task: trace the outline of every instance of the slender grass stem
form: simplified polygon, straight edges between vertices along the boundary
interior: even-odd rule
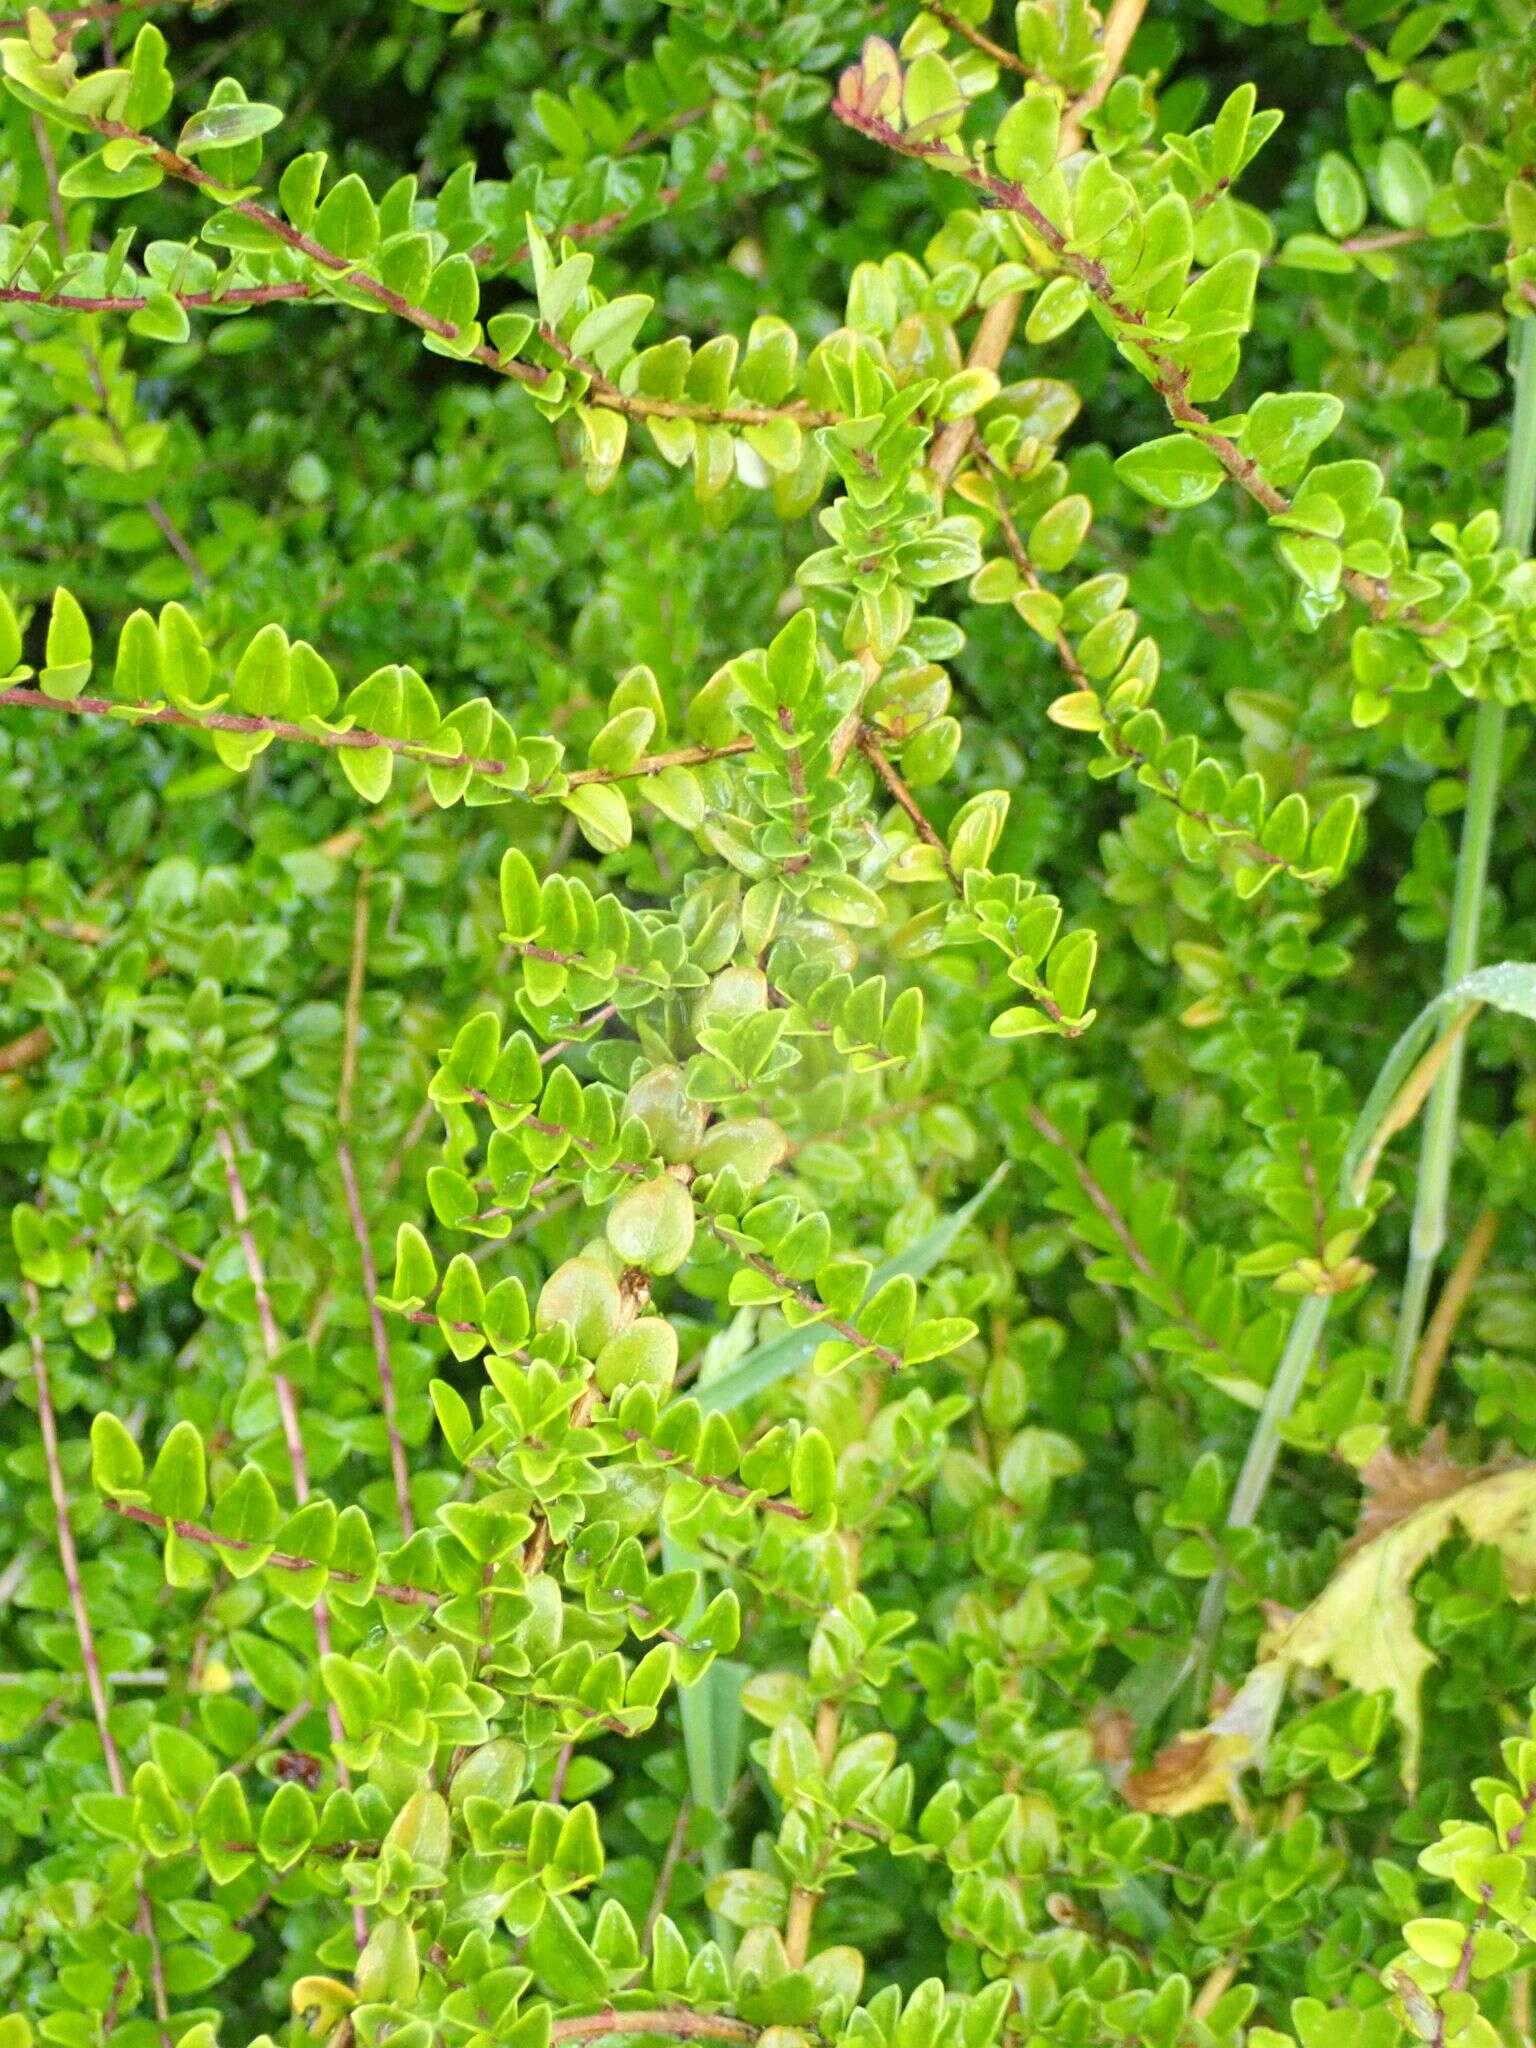
[[[1403,1401],[1408,1389],[1436,1264],[1445,1243],[1449,1185],[1455,1150],[1465,1044],[1457,1042],[1432,1092],[1425,1117],[1407,1271],[1399,1313],[1388,1392],[1393,1402]],[[1451,986],[1476,967],[1493,831],[1496,820],[1506,715],[1503,705],[1486,699],[1476,713],[1469,769],[1465,817],[1456,873],[1444,984]],[[1523,554],[1530,552],[1536,508],[1536,317],[1521,320],[1516,348],[1515,398],[1502,513],[1502,539]]]
[[[1332,1296],[1317,1293],[1304,1298],[1294,1314],[1282,1356],[1267,1390],[1238,1478],[1226,1521],[1228,1530],[1247,1529],[1255,1522],[1279,1456],[1281,1426],[1297,1403],[1332,1304]],[[1208,1581],[1196,1629],[1193,1664],[1196,1689],[1202,1700],[1206,1691],[1215,1644],[1225,1612],[1227,1573],[1221,1568]]]
[[[1434,1268],[1445,1234],[1446,1196],[1453,1154],[1464,1035],[1457,1032],[1438,1075],[1427,1107],[1409,1269],[1403,1295],[1390,1388],[1391,1398],[1401,1402],[1408,1388]],[[1467,811],[1458,863],[1445,986],[1452,987],[1475,967],[1499,781],[1504,721],[1503,706],[1484,701],[1477,713],[1469,777]],[[1231,1531],[1251,1527],[1258,1517],[1278,1456],[1281,1428],[1300,1395],[1332,1304],[1329,1295],[1308,1296],[1296,1309],[1280,1362],[1266,1393],[1238,1478],[1225,1526]],[[1522,320],[1516,367],[1515,403],[1502,523],[1504,541],[1528,553],[1536,507],[1536,319]],[[1204,1701],[1226,1604],[1227,1574],[1222,1568],[1207,1583],[1187,1667],[1198,1703]]]

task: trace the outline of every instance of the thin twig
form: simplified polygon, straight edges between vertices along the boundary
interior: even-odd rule
[[[271,736],[287,741],[334,750],[385,750],[429,766],[465,769],[484,776],[505,776],[514,764],[499,759],[447,753],[421,743],[355,727],[339,730],[263,716],[234,714],[215,710],[187,712],[169,704],[151,705],[93,697],[57,698],[39,690],[19,686],[0,689],[0,705],[81,716],[109,716],[122,723]],[[643,758],[622,769],[586,769],[552,776],[543,783],[507,794],[532,800],[570,788],[639,779],[674,766],[700,765],[749,752],[755,742],[745,737],[717,747],[694,747]]]
[[[1005,294],[986,309],[967,355],[966,367],[997,371],[1012,338],[1022,304],[1021,294]],[[935,440],[930,465],[933,474],[941,488],[947,485],[973,441],[976,423],[973,415],[946,424]]]
[[[1408,1418],[1415,1424],[1423,1424],[1429,1412],[1442,1365],[1468,1299],[1491,1250],[1502,1221],[1499,1210],[1485,1206],[1471,1228],[1434,1311],[1416,1361],[1408,1404]]]
[[[956,895],[963,896],[963,887],[943,838],[925,816],[902,777],[887,757],[879,743],[878,736],[869,726],[860,729],[857,745],[898,806],[912,823],[920,839],[938,853],[946,876]]]
[[[1026,79],[1032,75],[1018,55],[995,41],[938,0],[923,0],[923,10],[948,29],[969,43],[991,61]]]
[[[540,326],[539,339],[568,367],[588,381],[584,404],[635,418],[671,418],[740,426],[769,425],[785,418],[806,426],[835,424],[837,416],[814,410],[799,400],[783,407],[752,405],[715,405],[687,400],[667,400],[626,392],[573,352],[552,327]],[[459,326],[416,304],[347,257],[291,225],[286,219],[248,197],[229,202],[233,210],[355,292],[424,334],[456,343],[461,341]],[[195,163],[119,120],[95,115],[90,126],[105,139],[136,142],[162,172],[196,188],[220,204],[226,203],[217,181]],[[475,342],[463,354],[501,376],[530,389],[541,389],[560,372],[507,355],[488,342]]]
[[[345,1585],[365,1584],[362,1574],[308,1557],[271,1549],[250,1540],[223,1535],[208,1526],[177,1518],[169,1518],[150,1509],[110,1498],[105,1504],[110,1511],[158,1532],[169,1530],[182,1539],[205,1548],[247,1554],[259,1550],[264,1551],[260,1569],[308,1574],[318,1571]],[[377,1581],[369,1589],[371,1597],[394,1604],[432,1608],[449,1596],[424,1588]]]
[[[1062,272],[1084,285],[1110,316],[1120,348],[1133,350],[1176,424],[1194,432],[1238,486],[1273,518],[1291,513],[1291,501],[1266,479],[1259,465],[1189,397],[1190,374],[1154,335],[1146,314],[1121,298],[1102,263],[1071,248],[1068,236],[1034,203],[1025,187],[969,162],[948,141],[912,137],[853,100],[835,100],[832,112],[845,124],[895,152],[924,163],[935,163],[1025,222],[1058,262]],[[1393,604],[1390,580],[1348,568],[1339,580],[1378,620],[1386,618],[1431,640],[1447,629],[1442,622],[1426,620],[1414,605]]]
[[[685,1795],[681,1803],[655,1883],[644,1926],[641,1943],[642,1952],[650,1954],[657,1921],[666,1910],[672,1882],[683,1855],[689,1823],[694,1812],[691,1795]]]
[[[52,1046],[51,1035],[45,1026],[37,1025],[0,1047],[0,1074],[15,1072],[38,1063],[45,1059]]]
[[[1115,0],[1105,20],[1101,44],[1101,63],[1092,83],[1071,105],[1062,124],[1059,155],[1070,155],[1083,146],[1085,118],[1099,108],[1116,82],[1145,11],[1147,0]]]
[[[45,1345],[41,1333],[41,1300],[34,1282],[23,1280],[35,1394],[54,1513],[56,1538],[89,1695],[112,1791],[119,1798],[127,1797],[127,1785],[110,1718],[110,1705],[83,1588],[78,1555],[69,1518],[69,1500],[64,1481],[56,1419],[51,1396]],[[149,1948],[151,1985],[161,2048],[170,2048],[169,2011],[162,1955],[152,1910],[141,1876],[134,1880],[139,1905],[138,1926]]]
[[[398,1425],[396,1392],[388,1330],[376,1300],[379,1290],[378,1275],[350,1139],[369,929],[368,876],[359,877],[354,910],[353,940],[346,1005],[341,1076],[339,1089],[337,1157],[351,1228],[358,1252],[396,1498],[404,1535],[408,1538],[414,1531],[406,1456]]]
[[[1068,111],[1062,123],[1058,143],[1058,159],[1066,158],[1083,146],[1083,118],[1099,106],[1120,73],[1130,43],[1144,12],[1146,0],[1116,0],[1104,27],[1101,65],[1092,86]],[[967,357],[967,367],[998,370],[1012,338],[1022,305],[1021,294],[1006,294],[986,309]],[[950,422],[935,440],[931,468],[941,487],[946,486],[974,439],[975,421],[973,417]],[[994,45],[945,11],[930,6],[929,11],[986,50],[987,54],[1027,75],[1027,68],[998,45]]]

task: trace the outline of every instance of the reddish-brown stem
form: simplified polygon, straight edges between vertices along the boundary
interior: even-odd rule
[[[1192,430],[1241,489],[1272,517],[1288,515],[1291,501],[1264,477],[1257,463],[1214,426],[1210,418],[1188,395],[1189,373],[1154,342],[1143,315],[1120,299],[1102,264],[1075,251],[1062,231],[1035,205],[1023,187],[974,165],[942,140],[912,140],[882,118],[842,99],[832,110],[847,125],[893,151],[941,167],[1024,220],[1059,263],[1063,272],[1081,282],[1106,310],[1121,333],[1121,341],[1142,363],[1174,422]],[[1378,619],[1387,617],[1430,638],[1442,629],[1411,606],[1393,608],[1388,585],[1353,569],[1343,571],[1340,583]]]
[[[897,805],[912,823],[920,839],[938,853],[948,880],[957,896],[964,894],[961,881],[953,865],[945,842],[920,809],[903,778],[887,758],[874,731],[866,726],[859,731],[858,746]]]
[[[281,1352],[282,1343],[271,1302],[263,1259],[254,1238],[248,1196],[239,1167],[235,1143],[228,1129],[221,1124],[214,1135],[223,1165],[230,1204],[246,1268],[253,1288],[264,1353],[270,1367]],[[295,1393],[286,1375],[273,1369],[273,1377],[286,1449],[296,1498],[301,1506],[308,1497],[307,1459],[300,1428]]]
[[[1073,1149],[1067,1137],[1037,1105],[1031,1104],[1026,1114],[1035,1131],[1064,1156],[1084,1196],[1110,1229],[1126,1258],[1147,1281],[1155,1283],[1158,1273],[1125,1217],[1121,1214],[1087,1164]],[[1218,1340],[1200,1325],[1191,1305],[1178,1291],[1171,1290],[1167,1299],[1168,1310],[1196,1340],[1202,1349],[1226,1363],[1226,1355]]]
[[[82,716],[109,716],[123,723],[267,736],[331,750],[368,750],[380,748],[430,766],[468,767],[475,773],[492,777],[507,774],[510,763],[496,759],[450,754],[410,741],[358,728],[341,731],[312,728],[276,718],[212,711],[188,714],[171,705],[144,706],[95,697],[57,698],[39,690],[14,685],[0,690],[0,705]],[[640,778],[673,766],[702,764],[748,752],[754,742],[744,737],[717,747],[693,747],[639,759],[622,770],[585,769],[509,795],[535,799],[554,789]]]
[[[709,1219],[709,1226],[714,1234],[750,1267],[796,1301],[815,1321],[823,1323],[840,1338],[862,1351],[867,1351],[890,1370],[900,1370],[903,1363],[900,1353],[890,1347],[872,1342],[860,1332],[856,1325],[832,1314],[814,1294],[799,1285],[761,1255],[745,1251],[726,1230],[713,1219]]]
[[[436,338],[457,344],[461,336],[458,326],[416,304],[355,263],[250,198],[229,201],[230,208],[391,315]],[[829,424],[834,416],[817,413],[798,402],[787,407],[743,406],[718,407],[690,401],[669,401],[623,392],[586,362],[575,357],[553,331],[543,327],[541,337],[584,382],[583,403],[633,417],[690,418],[705,422],[745,426],[768,425],[786,417],[810,425]],[[226,203],[218,182],[193,162],[120,121],[98,116],[91,125],[105,138],[138,143],[162,172],[198,189],[222,205]],[[464,350],[465,357],[512,381],[536,390],[548,384],[555,372],[505,356],[486,341]]]
[[[585,1040],[560,1039],[540,1051],[538,1061],[541,1066],[551,1064],[574,1044],[589,1042]],[[611,1002],[590,1013],[585,1022],[588,1029],[599,1028],[617,1014],[617,1005]],[[526,954],[535,951],[531,947],[524,946],[514,949]],[[613,971],[618,974],[630,972],[616,964]]]
[[[34,1385],[54,1513],[57,1543],[88,1688],[112,1790],[120,1798],[127,1790],[117,1745],[110,1726],[108,1697],[81,1581],[78,1554],[69,1520],[69,1503],[63,1477],[56,1418],[51,1396],[45,1346],[40,1332],[41,1302],[36,1286],[29,1280],[23,1282],[28,1314],[28,1328]]]
[[[369,920],[368,878],[361,876],[355,898],[353,940],[346,1002],[342,1066],[338,1102],[338,1161],[352,1233],[357,1247],[377,1372],[396,1500],[405,1537],[411,1536],[414,1526],[409,1491],[409,1473],[397,1418],[397,1403],[388,1330],[377,1303],[378,1275],[350,1140],[352,1106],[367,955]]]
[[[104,1505],[122,1517],[163,1533],[167,1528],[184,1540],[201,1546],[247,1554],[264,1547],[248,1540],[223,1536],[207,1526],[178,1518],[168,1518],[144,1507],[110,1499]],[[365,1583],[359,1574],[306,1557],[274,1550],[266,1555],[261,1568],[298,1573],[324,1571],[330,1579],[353,1585]],[[401,1605],[435,1607],[441,1596],[427,1589],[381,1582],[372,1588],[374,1597]]]
[[[121,294],[82,295],[8,285],[0,288],[0,303],[34,306],[43,310],[82,314],[132,314],[144,309],[151,302],[146,294]],[[304,301],[315,297],[313,289],[301,280],[249,286],[234,286],[224,290],[187,291],[173,295],[184,309],[212,309],[224,306],[256,306],[281,302]]]
[[[1197,809],[1184,801],[1178,783],[1151,765],[1146,755],[1126,740],[1107,717],[1099,735],[1108,750],[1126,766],[1146,770],[1141,784],[1187,816],[1231,843],[1252,863],[1293,873],[1289,863],[1224,816]],[[1009,555],[1030,591],[1043,594],[1045,587],[1013,520],[1001,485],[1006,474],[995,463],[986,463],[999,482],[994,505]],[[1058,629],[1051,641],[1063,669],[1077,689],[1098,694],[1065,634]]]
[[[381,1179],[381,1193],[388,1194],[394,1188],[416,1148],[425,1135],[437,1113],[437,1105],[429,1098],[422,1103],[395,1152],[385,1169]]]
[[[781,704],[777,706],[777,723],[780,731],[790,743],[785,750],[785,767],[795,801],[793,814],[795,838],[802,844],[808,839],[810,826],[807,798],[807,781],[801,749],[793,740],[795,729],[792,711],[788,706]]]
[[[658,1449],[657,1454],[664,1469],[673,1472],[697,1485],[743,1501],[754,1501],[761,1509],[788,1519],[809,1520],[808,1512],[791,1503],[772,1496],[755,1497],[752,1490],[738,1482],[700,1472],[679,1454],[669,1454]],[[650,1442],[640,1432],[624,1429],[620,1433],[626,1441],[635,1445]]]
[[[998,43],[954,12],[940,0],[923,0],[923,10],[1001,67],[1025,78],[1032,76],[1029,69],[1015,53]]]
[[[665,1911],[675,1873],[683,1856],[689,1824],[694,1809],[691,1795],[683,1796],[654,1885],[641,1939],[642,1952],[651,1953],[656,1923]]]
[[[56,1417],[52,1401],[45,1345],[41,1332],[41,1300],[34,1282],[23,1280],[33,1378],[54,1515],[56,1539],[92,1709],[112,1791],[120,1799],[128,1794],[120,1755],[110,1723],[110,1705],[81,1578],[79,1559],[69,1518],[69,1500],[64,1481]],[[149,1900],[140,1879],[134,1879],[139,1905],[138,1926],[147,1941],[150,1957],[150,1975],[160,2041],[169,2048],[169,2011],[161,1950]]]

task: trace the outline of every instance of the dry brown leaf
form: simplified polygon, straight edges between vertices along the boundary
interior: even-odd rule
[[[1123,1774],[1133,1755],[1135,1738],[1135,1723],[1128,1710],[1107,1699],[1100,1699],[1092,1708],[1089,1718],[1089,1731],[1095,1758],[1109,1769],[1112,1780]]]
[[[1378,1475],[1383,1527],[1352,1550],[1318,1598],[1269,1639],[1264,1656],[1229,1705],[1206,1728],[1181,1735],[1122,1789],[1129,1801],[1149,1811],[1176,1815],[1232,1797],[1233,1780],[1246,1762],[1261,1760],[1286,1682],[1299,1669],[1322,1670],[1361,1692],[1387,1691],[1403,1737],[1403,1776],[1411,1791],[1416,1785],[1421,1730],[1420,1693],[1423,1674],[1436,1660],[1414,1633],[1413,1578],[1439,1545],[1457,1531],[1500,1551],[1510,1592],[1517,1601],[1536,1597],[1536,1465],[1515,1466],[1470,1477],[1445,1458],[1443,1440],[1426,1460],[1395,1460]]]
[[[1180,1734],[1161,1749],[1147,1767],[1128,1776],[1122,1791],[1127,1803],[1141,1811],[1175,1817],[1225,1799],[1236,1762],[1222,1739],[1207,1731],[1197,1734]]]
[[[1205,1729],[1179,1734],[1159,1751],[1149,1766],[1129,1776],[1121,1790],[1128,1803],[1140,1810],[1172,1817],[1225,1801],[1240,1810],[1237,1781],[1242,1770],[1266,1744],[1285,1679],[1277,1667],[1262,1665]]]
[[[1419,1509],[1444,1498],[1492,1472],[1493,1467],[1472,1468],[1457,1463],[1449,1454],[1446,1427],[1439,1423],[1414,1454],[1404,1456],[1385,1446],[1376,1452],[1359,1473],[1364,1492],[1356,1528],[1348,1546],[1346,1555],[1380,1536]]]

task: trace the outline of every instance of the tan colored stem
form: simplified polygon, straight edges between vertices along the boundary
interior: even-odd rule
[[[0,1047],[0,1073],[15,1072],[39,1063],[46,1057],[52,1046],[51,1036],[45,1026],[38,1025]]]
[[[801,1968],[807,1960],[819,1893],[808,1887],[797,1885],[792,1888],[785,1928],[785,1951],[792,1969]],[[823,1775],[829,1774],[836,1761],[840,1736],[840,1708],[836,1699],[823,1699],[818,1706],[814,1735],[818,1759]],[[848,1555],[850,1585],[858,1586],[863,1540],[858,1530],[846,1531],[843,1540]],[[862,1404],[866,1425],[872,1423],[879,1399],[879,1377],[872,1375],[865,1377],[862,1393]]]
[[[792,1889],[785,1930],[785,1950],[792,1970],[802,1967],[807,1959],[819,1893],[798,1885]],[[839,1708],[834,1700],[823,1700],[818,1707],[815,1728],[815,1739],[819,1763],[824,1774],[830,1771],[836,1759],[840,1724]],[[850,1546],[857,1555],[857,1537],[850,1537]]]
[[[986,309],[967,357],[967,367],[997,370],[1005,354],[1015,327],[1022,303],[1021,294],[1006,294]],[[946,486],[969,446],[974,432],[974,418],[969,417],[948,423],[934,442],[931,470],[941,489]]]
[[[342,730],[308,726],[275,718],[217,711],[185,712],[170,704],[146,705],[93,697],[55,698],[26,686],[0,688],[0,705],[80,716],[110,716],[130,725],[152,725],[273,737],[335,751],[383,749],[433,767],[469,768],[475,773],[491,776],[507,774],[510,763],[497,759],[442,752],[415,742],[355,727]],[[673,766],[699,765],[751,751],[754,742],[745,736],[718,747],[697,746],[645,757],[622,769],[583,769],[512,794],[534,800],[554,789],[637,779]]]
[[[1472,1289],[1484,1267],[1502,1222],[1501,1212],[1486,1206],[1475,1220],[1440,1297],[1417,1356],[1408,1404],[1409,1420],[1420,1425],[1427,1418],[1443,1363]]]
[[[924,814],[901,775],[885,755],[879,744],[877,735],[866,727],[861,730],[858,745],[896,804],[907,817],[922,840],[939,854],[946,876],[957,895],[963,895],[962,885],[950,858],[949,851],[943,839]]]
[[[707,2039],[743,2044],[755,2043],[761,2030],[747,2022],[721,2015],[697,2013],[683,2009],[663,2010],[615,2010],[610,2008],[596,2014],[556,2020],[550,2028],[550,2042],[586,2041],[621,2034],[653,2034],[680,2039]]]
[[[1144,15],[1147,0],[1115,0],[1106,18],[1101,42],[1102,63],[1091,85],[1069,108],[1061,128],[1060,155],[1067,156],[1081,148],[1084,138],[1083,120],[1100,107],[1120,74],[1131,43]]]
[[[1100,106],[1118,76],[1148,0],[1116,0],[1105,22],[1100,68],[1091,87],[1068,109],[1061,125],[1058,156],[1064,159],[1083,147],[1083,118]],[[1009,294],[995,301],[985,312],[967,358],[967,366],[998,370],[1011,340],[1023,302],[1020,294]],[[973,419],[955,421],[943,429],[934,445],[931,469],[941,488],[947,485],[973,438]],[[938,17],[955,27],[947,13]],[[1013,69],[1026,68],[1013,59]],[[988,53],[1002,56],[995,47]]]
[[[358,1252],[367,1314],[377,1371],[394,1488],[404,1536],[409,1537],[414,1531],[407,1462],[398,1426],[396,1391],[388,1330],[376,1299],[379,1291],[378,1274],[350,1139],[362,1001],[366,971],[369,921],[368,880],[360,878],[355,901],[353,942],[346,1003],[343,1054],[338,1103],[338,1161],[351,1229]]]
[[[1190,2009],[1190,2018],[1197,2021],[1206,2020],[1234,1981],[1239,1967],[1239,1958],[1229,1957],[1213,1969],[1202,1985]]]
[[[45,1344],[40,1331],[41,1300],[33,1281],[22,1282],[28,1313],[28,1332],[35,1393],[54,1514],[56,1539],[92,1709],[112,1791],[119,1799],[127,1796],[127,1784],[110,1719],[110,1705],[83,1588],[78,1555],[69,1518],[69,1501],[64,1479],[55,1412],[52,1401]],[[150,1957],[150,1976],[160,2042],[169,2048],[169,2011],[161,1949],[150,1903],[141,1878],[134,1879],[139,1906],[137,1925],[145,1939]]]
[[[938,0],[924,0],[924,10],[944,26],[1001,67],[1026,78],[1032,75],[1017,54],[997,42]]]
[[[1381,1157],[1390,1139],[1411,1124],[1419,1112],[1456,1045],[1482,1005],[1470,1004],[1421,1058],[1387,1108],[1356,1171],[1351,1189],[1357,1200],[1364,1200]]]

